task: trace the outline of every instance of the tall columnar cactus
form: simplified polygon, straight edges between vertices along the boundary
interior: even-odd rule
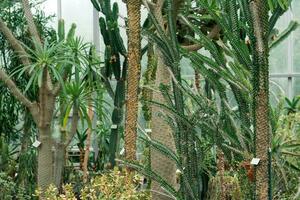
[[[90,0],[93,4],[95,9],[104,14],[104,17],[100,17],[99,20],[100,29],[105,45],[105,66],[102,71],[103,80],[108,91],[112,99],[114,99],[114,108],[112,114],[112,125],[110,139],[110,162],[113,167],[115,164],[115,159],[118,152],[119,143],[120,139],[120,130],[124,116],[124,112],[125,94],[125,82],[128,62],[127,57],[127,52],[120,34],[118,23],[119,11],[117,3],[114,3],[112,7],[110,0],[106,0],[102,1],[98,0]],[[114,90],[110,80],[112,80],[112,74],[117,82],[115,89]],[[124,58],[123,65],[121,68],[121,56],[125,57]]]
[[[262,0],[255,0],[250,3],[250,7],[253,27],[253,64],[253,115],[254,121],[255,143],[255,156],[260,159],[260,163],[256,166],[256,199],[264,200],[268,199],[269,179],[268,172],[269,174],[269,149],[270,145],[269,112],[269,61],[268,63],[269,51],[268,44],[269,28],[268,5],[266,1]]]
[[[242,89],[238,89],[234,84],[229,84],[231,88],[237,103],[238,107],[239,115],[242,123],[241,127],[247,139],[251,140],[251,133],[248,131],[250,127],[250,116],[249,93],[246,91]],[[228,23],[232,33],[233,33],[234,37],[238,39],[245,40],[244,35],[245,34],[241,34],[242,29],[239,26],[239,19],[240,21],[238,14],[239,10],[238,1],[226,0],[226,5],[225,10],[228,14]],[[253,150],[252,146],[248,146],[248,150],[252,151]]]
[[[128,24],[128,71],[127,88],[126,111],[125,134],[124,136],[125,140],[125,149],[126,159],[132,160],[136,160],[136,149],[137,129],[138,107],[139,82],[140,78],[141,64],[141,27],[140,23],[141,19],[141,13],[140,9],[141,5],[141,1],[131,0],[127,0]]]
[[[152,115],[149,101],[151,101],[153,96],[153,91],[149,87],[153,86],[155,81],[156,76],[157,61],[157,57],[154,53],[154,47],[152,43],[149,43],[148,45],[147,58],[148,59],[147,66],[147,70],[144,72],[143,77],[142,100],[142,109],[144,118],[146,122],[146,127],[149,128],[150,128],[150,124],[152,117]]]

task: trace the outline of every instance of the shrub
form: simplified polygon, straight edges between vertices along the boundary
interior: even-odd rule
[[[243,199],[243,195],[241,190],[239,181],[237,177],[238,176],[233,176],[226,174],[225,173],[223,177],[223,181],[221,184],[221,177],[218,173],[215,177],[212,177],[209,183],[209,193],[208,191],[209,196],[208,199],[211,200],[216,200],[221,199],[221,194],[222,192],[221,187],[223,186],[226,192],[225,196],[227,200],[228,199],[237,200]]]
[[[125,169],[121,171],[116,168],[109,173],[94,178],[88,187],[84,187],[82,191],[81,196],[83,200],[93,199],[108,200],[116,199],[121,200],[145,200],[150,199],[148,194],[146,192],[139,190],[140,183],[141,177],[138,175],[133,173],[129,175]]]
[[[135,173],[129,173],[125,170],[120,170],[116,168],[109,172],[95,177],[88,183],[84,186],[80,193],[80,199],[85,200],[150,200],[150,193],[141,190],[141,177]],[[48,200],[76,200],[76,196],[73,190],[73,186],[70,184],[66,184],[68,185],[63,186],[63,194],[59,194],[57,188],[50,186],[45,192],[43,199]],[[40,196],[41,192],[37,190],[36,196]]]
[[[4,173],[0,173],[0,199],[3,200],[9,200],[13,199],[18,200],[29,200],[30,198],[29,196],[25,194],[25,192],[24,188],[18,187],[13,181],[13,179],[6,174]]]

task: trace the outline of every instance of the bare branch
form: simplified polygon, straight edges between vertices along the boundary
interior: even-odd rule
[[[7,26],[4,21],[0,18],[0,30],[6,38],[14,50],[19,56],[20,59],[23,64],[23,65],[27,66],[31,64],[30,60],[27,58],[29,57],[25,50],[20,43],[14,36],[11,31]]]
[[[5,72],[1,69],[0,70],[0,80],[2,80],[7,87],[8,87],[15,98],[17,99],[25,106],[29,109],[31,109],[33,105],[33,104],[28,98],[24,96],[20,90],[16,85]]]
[[[30,9],[30,6],[28,0],[22,0],[22,3],[26,19],[28,24],[29,30],[30,33],[35,40],[40,44],[41,44],[41,40],[39,34],[37,30],[37,28],[34,22],[32,13]]]
[[[157,11],[161,11],[164,4],[165,0],[158,0],[156,4],[155,5]]]

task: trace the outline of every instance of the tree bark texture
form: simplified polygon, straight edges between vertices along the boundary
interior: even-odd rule
[[[254,52],[253,87],[254,95],[253,93],[254,100],[253,109],[254,113],[255,139],[255,151],[256,157],[260,159],[259,163],[256,167],[256,199],[263,200],[268,199],[269,187],[269,179],[268,170],[269,164],[268,153],[270,145],[269,102],[269,66],[268,59],[269,55],[268,42],[268,34],[269,30],[268,23],[268,5],[266,1],[262,0],[255,0],[250,3],[251,14],[253,23],[254,41]]]
[[[126,159],[131,160],[136,160],[136,143],[137,127],[138,107],[138,103],[139,85],[141,65],[140,63],[141,57],[141,25],[140,27],[141,14],[140,10],[141,6],[141,1],[133,0],[127,0],[128,24],[128,68],[127,91],[126,108],[125,131],[125,153]]]
[[[176,151],[175,144],[171,128],[167,122],[160,115],[162,109],[157,106],[152,106],[152,130],[151,137],[152,139],[161,143],[175,152]],[[150,151],[151,161],[151,169],[157,173],[163,178],[171,185],[176,188],[176,165],[174,161],[161,154],[160,152],[153,148],[152,147]],[[166,85],[171,85],[171,78],[170,73],[167,66],[164,61],[164,57],[157,47],[155,49],[155,53],[158,57],[157,58],[157,67],[155,84],[155,88],[158,89],[161,84]],[[168,200],[172,199],[162,187],[156,181],[152,181],[151,187],[153,200]],[[156,8],[154,12],[154,15],[161,27],[164,27],[164,20],[162,15],[162,11],[163,1],[158,1],[156,4]],[[163,96],[160,92],[153,92],[153,101],[165,104],[166,102]]]
[[[175,142],[172,133],[172,131],[168,123],[160,116],[159,116],[162,110],[159,106],[152,106],[152,130],[151,137],[152,139],[161,143],[175,152]],[[175,187],[176,185],[176,167],[175,162],[161,153],[155,149],[151,147],[151,169],[157,173],[167,181],[171,185]],[[169,74],[168,67],[164,63],[163,58],[161,53],[158,53],[158,62],[156,76],[156,80],[155,87],[158,88],[160,84],[170,85],[171,81],[170,72]],[[165,190],[156,182],[153,180],[151,189],[153,190],[152,195],[153,200],[168,200],[173,199],[169,197],[164,195],[160,195],[159,193],[166,194]],[[166,103],[166,102],[163,96],[160,92],[153,92],[153,101],[161,103]],[[159,52],[159,50],[156,51]]]
[[[34,116],[35,121],[37,122],[38,131],[38,138],[41,144],[38,148],[38,186],[43,190],[47,188],[50,184],[54,184],[54,153],[52,149],[53,147],[52,131],[51,127],[53,118],[53,114],[55,107],[55,97],[52,92],[49,86],[51,85],[50,83],[51,79],[49,77],[48,70],[44,69],[42,81],[42,84],[39,90],[39,111],[38,116]]]
[[[92,127],[90,127],[89,129],[88,127],[87,134],[86,145],[84,157],[83,168],[83,179],[84,183],[87,182],[88,174],[88,165],[90,150],[91,143]],[[92,103],[90,103],[88,113],[88,115],[92,123],[94,115]]]

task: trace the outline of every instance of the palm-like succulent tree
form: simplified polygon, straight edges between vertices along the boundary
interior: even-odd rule
[[[38,159],[38,185],[43,188],[47,187],[49,184],[53,183],[53,159],[52,150],[51,125],[52,117],[55,105],[55,97],[60,88],[60,84],[53,85],[53,83],[50,77],[50,71],[57,75],[56,81],[58,81],[59,74],[56,67],[55,60],[58,54],[54,53],[54,50],[59,50],[59,45],[54,45],[48,48],[47,44],[43,45],[36,40],[35,41],[35,46],[36,50],[31,52],[33,56],[27,56],[29,55],[21,45],[17,39],[15,39],[10,30],[6,27],[5,23],[1,20],[1,30],[13,47],[15,51],[19,53],[19,57],[24,65],[23,71],[32,75],[28,84],[37,83],[39,88],[39,97],[38,102],[32,102],[25,96],[22,93],[12,80],[8,76],[4,71],[0,72],[1,79],[7,86],[15,97],[29,109],[38,128],[39,132],[39,139],[42,144],[39,148]]]
[[[38,129],[38,140],[42,143],[38,147],[38,167],[37,172],[38,182],[38,186],[43,189],[47,188],[51,184],[55,183],[54,177],[54,157],[53,153],[54,141],[52,137],[52,128],[54,117],[54,113],[56,106],[56,101],[61,91],[65,92],[64,85],[71,73],[74,66],[78,67],[84,61],[79,59],[74,59],[79,57],[76,53],[73,52],[68,43],[74,36],[75,26],[72,26],[67,37],[64,34],[63,22],[60,21],[58,33],[58,41],[49,44],[45,39],[45,41],[41,40],[39,33],[37,31],[29,6],[28,1],[24,0],[22,3],[28,25],[29,31],[33,39],[32,38],[34,49],[32,49],[25,47],[18,41],[2,19],[0,19],[0,30],[12,47],[23,65],[18,71],[20,75],[27,73],[30,77],[26,90],[29,87],[38,87],[38,97],[37,101],[30,101],[27,96],[23,94],[10,77],[2,70],[0,70],[0,79],[10,90],[12,94],[17,99],[29,110]],[[77,128],[76,116],[73,121]],[[77,109],[73,109],[74,115]]]

